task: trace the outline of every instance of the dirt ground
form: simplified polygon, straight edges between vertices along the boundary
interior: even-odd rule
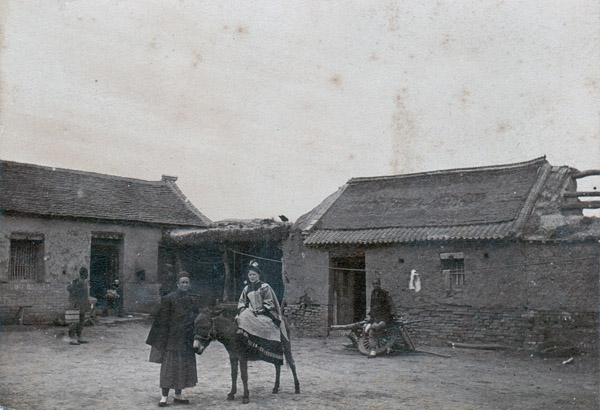
[[[563,409],[567,408],[598,409],[599,390],[598,369],[595,359],[576,357],[571,364],[562,365],[562,359],[542,359],[526,353],[427,347],[422,349],[451,356],[447,358],[424,354],[410,354],[369,359],[341,345],[347,341],[342,337],[324,339],[299,338],[292,341],[302,390],[300,395],[294,394],[291,372],[286,368],[282,369],[281,394],[271,394],[274,377],[273,366],[262,362],[251,363],[249,368],[250,404],[242,406],[240,392],[232,403],[225,400],[230,384],[230,370],[226,350],[215,341],[198,359],[199,386],[183,391],[193,403],[188,406],[174,405],[171,398],[169,407],[199,409],[382,409]],[[150,348],[144,342],[150,327],[148,322],[131,322],[116,323],[108,321],[85,329],[84,335],[90,344],[71,346],[65,340],[66,327],[3,326],[0,330],[0,408],[29,409],[156,409],[160,393],[158,386],[160,365],[148,362]]]

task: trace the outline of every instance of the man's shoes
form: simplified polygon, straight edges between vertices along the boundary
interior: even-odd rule
[[[89,343],[88,341],[81,339],[79,339],[78,342],[80,344],[84,344]]]
[[[80,342],[76,340],[72,340],[71,342],[70,340],[70,345],[80,345]]]
[[[174,403],[176,404],[180,404],[185,405],[190,404],[190,400],[186,399],[182,399],[174,398]]]
[[[167,406],[167,402],[159,401],[158,406],[161,407],[165,407]]]
[[[374,350],[372,350],[368,356],[368,358],[375,358],[376,356],[376,351]]]

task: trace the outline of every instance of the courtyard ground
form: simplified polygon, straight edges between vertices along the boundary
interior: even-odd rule
[[[424,354],[410,354],[369,359],[341,345],[346,342],[342,336],[328,339],[302,338],[293,340],[293,348],[302,390],[301,394],[295,395],[291,373],[287,367],[282,368],[281,394],[271,395],[274,376],[273,366],[262,362],[251,363],[249,368],[250,404],[242,406],[240,392],[232,403],[225,400],[230,384],[229,362],[225,349],[215,341],[197,360],[199,381],[198,387],[183,391],[192,402],[189,406],[174,405],[171,398],[169,408],[273,410],[289,409],[597,409],[598,405],[598,369],[595,357],[577,357],[569,364],[562,364],[563,359],[543,359],[522,351],[510,352],[429,347],[425,350],[451,356],[447,358]],[[84,335],[91,343],[73,347],[65,341],[66,327],[5,326],[0,329],[0,408],[29,409],[156,409],[160,393],[158,383],[160,365],[148,362],[150,348],[144,343],[151,324],[147,322],[106,321],[85,329]]]

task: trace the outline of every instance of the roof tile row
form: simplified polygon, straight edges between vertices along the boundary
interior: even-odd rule
[[[310,245],[361,244],[369,245],[374,244],[404,243],[421,241],[461,239],[466,240],[495,239],[505,238],[515,234],[513,227],[514,223],[510,221],[493,224],[487,224],[463,226],[443,227],[387,228],[351,230],[317,230],[309,234],[303,243]]]

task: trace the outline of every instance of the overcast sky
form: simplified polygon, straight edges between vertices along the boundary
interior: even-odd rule
[[[570,165],[580,169],[600,168],[600,6],[598,1],[296,1],[228,1],[6,0],[0,2],[1,43],[0,56],[0,159],[157,180],[164,174],[179,176],[178,185],[209,219],[268,217],[284,214],[293,219],[310,210],[350,178],[525,161],[545,154],[552,165]]]

